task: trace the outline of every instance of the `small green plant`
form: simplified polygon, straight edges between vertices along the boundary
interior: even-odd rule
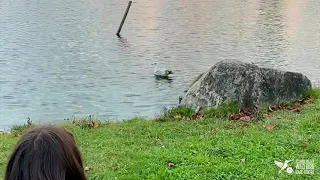
[[[190,118],[195,112],[194,110],[188,107],[184,106],[177,106],[179,107],[174,107],[170,109],[168,109],[164,108],[163,113],[162,111],[161,115],[156,118],[155,117],[155,121],[159,122],[163,122],[176,120],[181,118],[184,117]]]
[[[70,122],[74,125],[79,127],[83,129],[90,128],[96,128],[102,124],[102,122],[98,120],[94,119],[92,115],[90,115],[88,116],[83,119],[79,119],[79,120],[74,119]]]
[[[133,123],[139,121],[140,121],[145,118],[141,117],[134,117],[134,118],[127,120],[122,121],[124,122]]]
[[[303,96],[304,98],[311,97],[316,98],[316,99],[320,98],[320,92],[319,88],[314,88],[316,89],[312,89],[305,92]]]
[[[196,112],[192,109],[188,107],[184,106],[179,106],[168,110],[168,114],[171,115],[176,116],[174,115],[186,116],[188,117],[195,113]]]
[[[268,112],[267,108],[261,108],[263,107],[259,108],[258,108],[253,115],[253,120],[255,121],[259,121],[264,119],[266,117],[264,117]]]
[[[27,123],[26,123],[22,125],[15,125],[11,128],[11,132],[14,133],[16,133],[20,134],[24,132],[29,129],[29,128],[34,126],[34,124],[30,118],[27,118]]]
[[[213,107],[209,108],[204,111],[204,117],[209,118],[214,118],[212,117],[221,118],[226,118],[230,116],[231,114],[238,113],[239,111],[239,107],[236,101],[232,100],[226,100],[222,105],[217,108]]]
[[[165,122],[175,120],[174,118],[171,118],[167,116],[160,116],[154,119],[156,122]]]
[[[283,102],[279,102],[279,105],[283,107],[290,107],[295,105],[295,102],[293,101],[281,101]]]

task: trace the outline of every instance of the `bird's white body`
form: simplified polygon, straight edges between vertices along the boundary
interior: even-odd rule
[[[168,70],[165,68],[161,68],[157,65],[160,63],[155,62],[157,63],[153,63],[152,65],[156,65],[156,66],[154,70],[154,75],[158,77],[168,77],[169,74],[173,74],[173,72],[169,70]]]

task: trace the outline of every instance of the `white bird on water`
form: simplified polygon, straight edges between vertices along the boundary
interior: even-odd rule
[[[158,67],[158,64],[160,63],[156,62],[154,63],[152,63],[152,65],[156,65],[155,69],[154,70],[154,75],[157,77],[168,77],[169,74],[173,74],[174,73],[170,70],[165,69],[167,68],[162,68]]]

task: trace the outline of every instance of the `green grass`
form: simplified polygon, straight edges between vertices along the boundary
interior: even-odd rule
[[[238,113],[239,111],[239,107],[236,102],[237,101],[229,100],[224,103],[218,108],[207,108],[204,112],[204,117],[209,118],[216,118],[225,119],[231,115],[229,114]]]
[[[71,131],[75,136],[83,157],[85,165],[91,169],[87,173],[88,179],[96,180],[101,179],[199,179],[295,179],[320,179],[320,99],[316,98],[312,104],[304,105],[300,113],[284,111],[276,111],[271,118],[250,123],[238,122],[228,122],[225,118],[219,118],[208,111],[207,116],[201,120],[185,121],[170,120],[174,115],[189,116],[193,113],[183,107],[179,110],[171,109],[166,121],[148,121],[136,119],[122,123],[109,123],[103,124],[96,128],[87,127],[88,121],[79,121],[82,123],[68,123],[64,126]],[[290,175],[285,172],[278,175],[279,168],[275,165],[274,161],[296,160],[299,159],[312,159],[315,163],[315,175]],[[0,178],[3,174],[7,158],[19,137],[7,134],[0,136]],[[166,166],[169,162],[174,164],[173,168]],[[288,164],[295,169],[295,161]],[[320,91],[315,91],[310,94],[320,94]],[[220,114],[224,117],[225,113]]]

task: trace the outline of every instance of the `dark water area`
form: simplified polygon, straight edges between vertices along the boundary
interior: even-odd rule
[[[141,0],[133,2],[122,32],[122,39],[115,35],[127,5],[128,0],[65,0],[47,1],[33,0],[0,0],[0,126],[7,126],[23,123],[29,117],[36,122],[49,122],[63,120],[64,118],[81,117],[93,115],[99,119],[121,120],[137,116],[149,117],[159,113],[163,107],[172,106],[178,104],[178,97],[193,79],[219,61],[226,59],[235,59],[247,62],[252,62],[260,66],[303,73],[316,85],[320,79],[320,1],[316,0],[263,0],[230,1],[212,0],[177,0],[173,1],[165,0]],[[175,72],[171,80],[154,79],[151,63],[158,61]]]

